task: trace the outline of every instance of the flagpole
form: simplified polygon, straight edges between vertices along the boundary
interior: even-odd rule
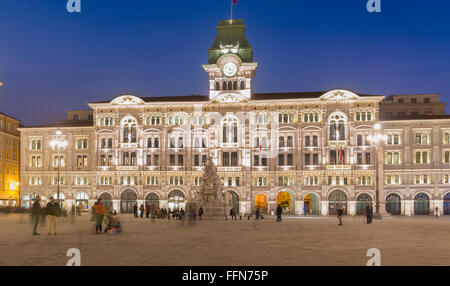
[[[230,20],[234,19],[233,18],[233,0],[230,0],[231,6],[231,13]]]

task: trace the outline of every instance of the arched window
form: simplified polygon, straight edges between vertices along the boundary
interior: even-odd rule
[[[227,89],[227,83],[225,80],[223,83],[223,90],[226,91]]]
[[[152,148],[152,140],[153,139],[149,138],[147,140],[147,148]]]
[[[237,143],[238,141],[238,126],[237,121],[238,120],[229,118],[224,120],[223,125],[223,143]]]
[[[220,84],[221,83],[217,82],[215,84],[215,90],[218,91],[220,90]]]
[[[122,141],[125,143],[136,143],[137,141],[137,121],[133,118],[129,118],[122,121]]]
[[[243,90],[245,89],[245,81],[241,81],[240,84],[240,89]]]
[[[234,81],[233,84],[233,90],[237,90],[238,89],[238,85],[237,81]]]
[[[293,147],[293,137],[292,136],[288,136],[287,139],[287,147]]]
[[[284,141],[284,137],[279,137],[279,147],[284,147],[285,145]]]
[[[228,90],[233,90],[233,84],[230,80],[228,83]]]
[[[331,141],[340,140],[345,140],[345,130],[346,118],[341,114],[336,114],[331,117],[329,121],[330,129],[330,139]]]

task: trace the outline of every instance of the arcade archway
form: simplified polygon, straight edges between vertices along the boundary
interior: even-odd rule
[[[182,191],[178,190],[174,190],[170,192],[168,198],[168,206],[170,210],[173,210],[177,208],[180,210],[183,209],[185,210],[185,203],[186,205],[185,197]]]
[[[255,206],[255,211],[258,207],[260,209],[262,213],[266,213],[268,211],[267,196],[263,194],[258,194],[255,198],[255,202],[254,200]]]
[[[391,193],[393,194],[389,194],[386,198],[386,211],[392,215],[400,215],[401,213],[401,199],[399,195],[395,193]]]
[[[232,195],[231,196],[230,206],[234,208],[236,214],[239,214],[239,197],[237,193],[233,191],[229,190],[228,192]]]
[[[79,208],[81,212],[88,212],[88,202],[89,198],[87,194],[84,192],[80,192],[76,195],[75,200],[75,205]]]
[[[109,210],[110,206],[111,208],[113,207],[113,203],[112,196],[110,193],[106,192],[104,193],[102,193],[99,198],[100,198],[103,206],[104,206],[105,210]]]
[[[343,208],[344,212],[344,214],[347,214],[347,197],[345,193],[341,190],[335,190],[330,193],[329,198],[329,214],[332,215],[337,215],[337,211],[339,208]]]
[[[450,213],[450,193],[448,193],[444,196],[443,201],[444,201],[443,204],[443,211],[444,215],[449,215]]]
[[[414,214],[417,215],[429,215],[430,202],[429,199],[428,195],[424,193],[419,193],[415,196],[414,201]]]
[[[282,191],[278,193],[277,198],[277,208],[279,204],[283,209],[284,212],[288,213],[292,213],[294,209],[293,203],[292,201],[292,197],[289,192],[285,191]]]
[[[120,212],[123,213],[132,213],[134,212],[133,208],[136,204],[137,206],[137,197],[136,193],[132,190],[126,190],[122,193],[121,198],[121,205]]]
[[[311,194],[307,194],[304,198],[304,207],[308,215],[309,214],[318,215],[319,213],[319,199],[317,195],[310,193]]]
[[[155,193],[152,192],[152,193],[147,194],[146,198],[145,199],[145,205],[149,205],[152,210],[155,209],[159,208],[159,196]]]
[[[356,200],[356,207],[357,215],[364,215],[366,210],[367,206],[372,206],[372,199],[368,194],[364,193],[363,193],[359,195],[358,196]]]

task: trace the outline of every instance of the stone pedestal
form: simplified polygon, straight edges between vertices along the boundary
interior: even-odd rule
[[[227,213],[227,209],[223,207],[203,207],[204,212],[205,216],[210,217],[222,217],[229,216],[229,209]]]

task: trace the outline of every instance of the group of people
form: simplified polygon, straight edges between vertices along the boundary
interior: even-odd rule
[[[122,233],[122,228],[120,222],[116,216],[117,212],[113,210],[112,206],[107,207],[107,209],[103,206],[101,198],[99,198],[92,208],[92,214],[91,221],[95,221],[95,230],[96,234],[106,233],[110,231],[114,233]],[[106,226],[103,232],[103,223]]]
[[[184,209],[182,208],[175,208],[172,210],[169,208],[163,208],[157,207],[153,205],[151,207],[148,203],[145,207],[142,203],[139,208],[135,204],[133,207],[134,217],[139,218],[143,218],[144,216],[147,218],[157,218],[166,219],[164,218],[175,220],[181,220],[185,217],[186,213]],[[201,208],[200,207],[202,214],[203,217],[203,209]],[[200,214],[200,209],[199,212]]]
[[[56,223],[57,217],[61,215],[61,210],[58,203],[55,201],[54,197],[50,197],[50,200],[45,208],[42,208],[40,204],[40,198],[41,197],[37,196],[34,203],[32,207],[32,220],[34,224],[33,229],[32,235],[41,235],[37,231],[39,223],[43,220],[48,219],[48,235],[56,235]]]

